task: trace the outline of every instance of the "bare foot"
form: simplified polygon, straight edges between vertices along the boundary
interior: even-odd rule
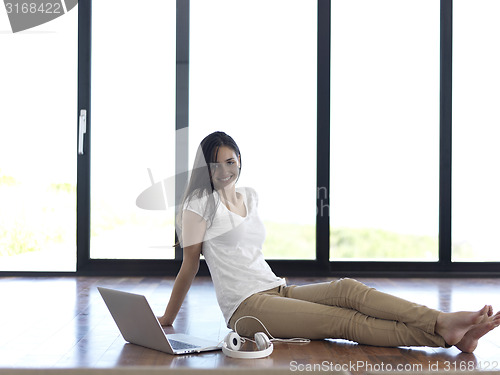
[[[490,316],[484,321],[472,327],[455,346],[463,352],[472,353],[476,348],[478,344],[478,340],[487,333],[500,325],[500,312],[497,312],[494,316]]]
[[[482,322],[485,317],[487,317],[490,306],[486,304],[481,310],[474,312],[462,312],[446,313],[442,312],[438,315],[435,332],[442,336],[448,345],[455,345],[460,342],[467,332],[474,326]]]
[[[483,322],[487,320],[489,320],[487,319],[493,315],[493,309],[491,305],[488,305],[488,309],[487,314],[483,316],[483,318],[481,322]]]

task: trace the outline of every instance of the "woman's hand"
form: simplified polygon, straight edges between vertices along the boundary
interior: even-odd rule
[[[165,316],[158,317],[158,319],[159,321],[162,326],[172,326],[173,322],[173,321],[164,315]]]

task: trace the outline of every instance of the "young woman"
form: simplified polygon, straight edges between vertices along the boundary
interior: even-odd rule
[[[241,156],[239,148],[231,137],[222,132],[215,132],[203,139],[197,153],[194,166],[179,215],[177,232],[183,249],[183,262],[175,281],[171,296],[164,315],[159,318],[162,325],[172,325],[198,270],[200,255],[203,253],[210,271],[219,305],[229,328],[234,329],[235,322],[244,315],[258,318],[273,336],[284,338],[300,337],[312,339],[336,338],[352,340],[362,344],[381,346],[423,346],[446,347],[455,346],[463,352],[472,352],[476,347],[479,339],[500,324],[500,313],[493,314],[492,306],[486,305],[480,311],[444,313],[373,289],[355,280],[346,278],[331,282],[297,286],[293,285],[287,286],[285,280],[276,276],[266,262],[261,251],[265,236],[265,228],[257,213],[258,197],[254,189],[235,187],[241,171]],[[262,325],[253,319],[244,319],[238,322],[238,334],[251,337],[255,332],[262,331]]]

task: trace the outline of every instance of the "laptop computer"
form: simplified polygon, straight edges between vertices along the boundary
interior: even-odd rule
[[[164,352],[171,354],[177,354],[198,353],[203,351],[220,350],[221,348],[218,343],[184,334],[165,334],[162,327],[146,299],[145,296],[101,287],[97,287],[106,305],[125,340],[131,343]]]

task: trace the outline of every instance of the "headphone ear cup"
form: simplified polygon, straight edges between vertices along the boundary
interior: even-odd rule
[[[236,332],[231,332],[226,336],[225,341],[225,343],[227,347],[231,350],[238,351],[241,347],[243,340]]]
[[[257,349],[260,351],[264,350],[270,347],[271,343],[268,337],[265,333],[261,332],[257,332],[254,336],[254,339],[257,346]]]

